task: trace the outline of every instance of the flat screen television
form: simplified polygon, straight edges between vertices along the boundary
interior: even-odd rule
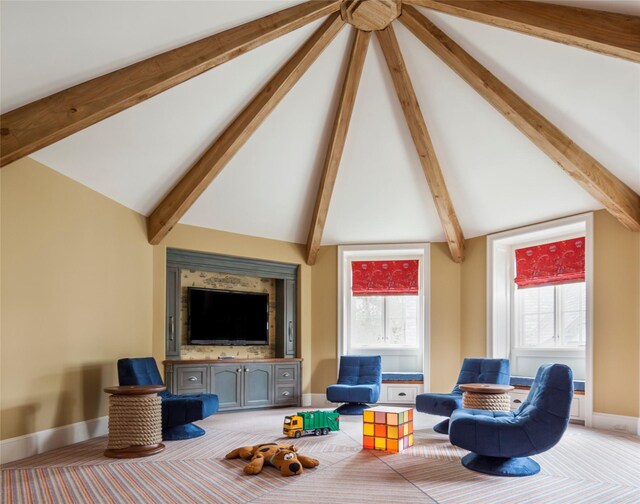
[[[265,293],[240,292],[190,287],[188,291],[188,343],[195,345],[267,345],[269,341],[268,312],[269,306],[269,295]]]

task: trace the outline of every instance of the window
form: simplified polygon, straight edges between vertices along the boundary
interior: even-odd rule
[[[492,235],[487,238],[487,289],[487,355],[494,358],[509,358],[511,375],[534,377],[540,365],[550,362],[564,363],[572,367],[574,379],[588,379],[590,371],[591,311],[592,246],[593,242],[592,217],[590,213]]]
[[[586,290],[584,282],[545,286],[515,290],[515,348],[563,348],[567,349],[584,347],[586,340]]]
[[[423,372],[426,355],[426,348],[428,305],[427,301],[428,285],[428,249],[425,244],[405,245],[357,246],[339,246],[339,355],[359,354],[364,355],[382,355],[383,372]]]

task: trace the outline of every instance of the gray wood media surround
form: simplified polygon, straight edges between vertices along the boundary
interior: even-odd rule
[[[301,359],[297,358],[297,295],[298,265],[173,249],[167,249],[165,342],[166,346],[165,381],[169,392],[179,394],[214,393],[218,395],[220,411],[248,408],[301,405]],[[276,289],[276,341],[275,358],[251,359],[180,360],[182,329],[180,302],[180,273],[182,269],[206,271],[275,279]]]

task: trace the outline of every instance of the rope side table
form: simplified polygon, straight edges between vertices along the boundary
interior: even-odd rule
[[[510,397],[508,393],[515,387],[508,385],[477,383],[471,384],[462,384],[458,386],[463,392],[463,407],[466,408],[499,411],[510,411]]]
[[[165,447],[162,443],[161,406],[161,399],[158,393],[167,389],[162,385],[143,385],[141,386],[117,386],[104,388],[105,392],[111,394],[109,398],[109,428],[108,446],[103,455],[113,458],[130,458],[148,456],[164,451]]]

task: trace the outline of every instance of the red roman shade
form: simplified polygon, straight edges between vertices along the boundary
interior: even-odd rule
[[[418,280],[419,260],[398,260],[396,261],[352,261],[352,295],[357,296],[414,295],[418,294],[419,285]]]
[[[585,237],[538,245],[515,250],[516,266],[516,275],[515,282],[519,288],[536,286],[540,286],[585,281]]]

